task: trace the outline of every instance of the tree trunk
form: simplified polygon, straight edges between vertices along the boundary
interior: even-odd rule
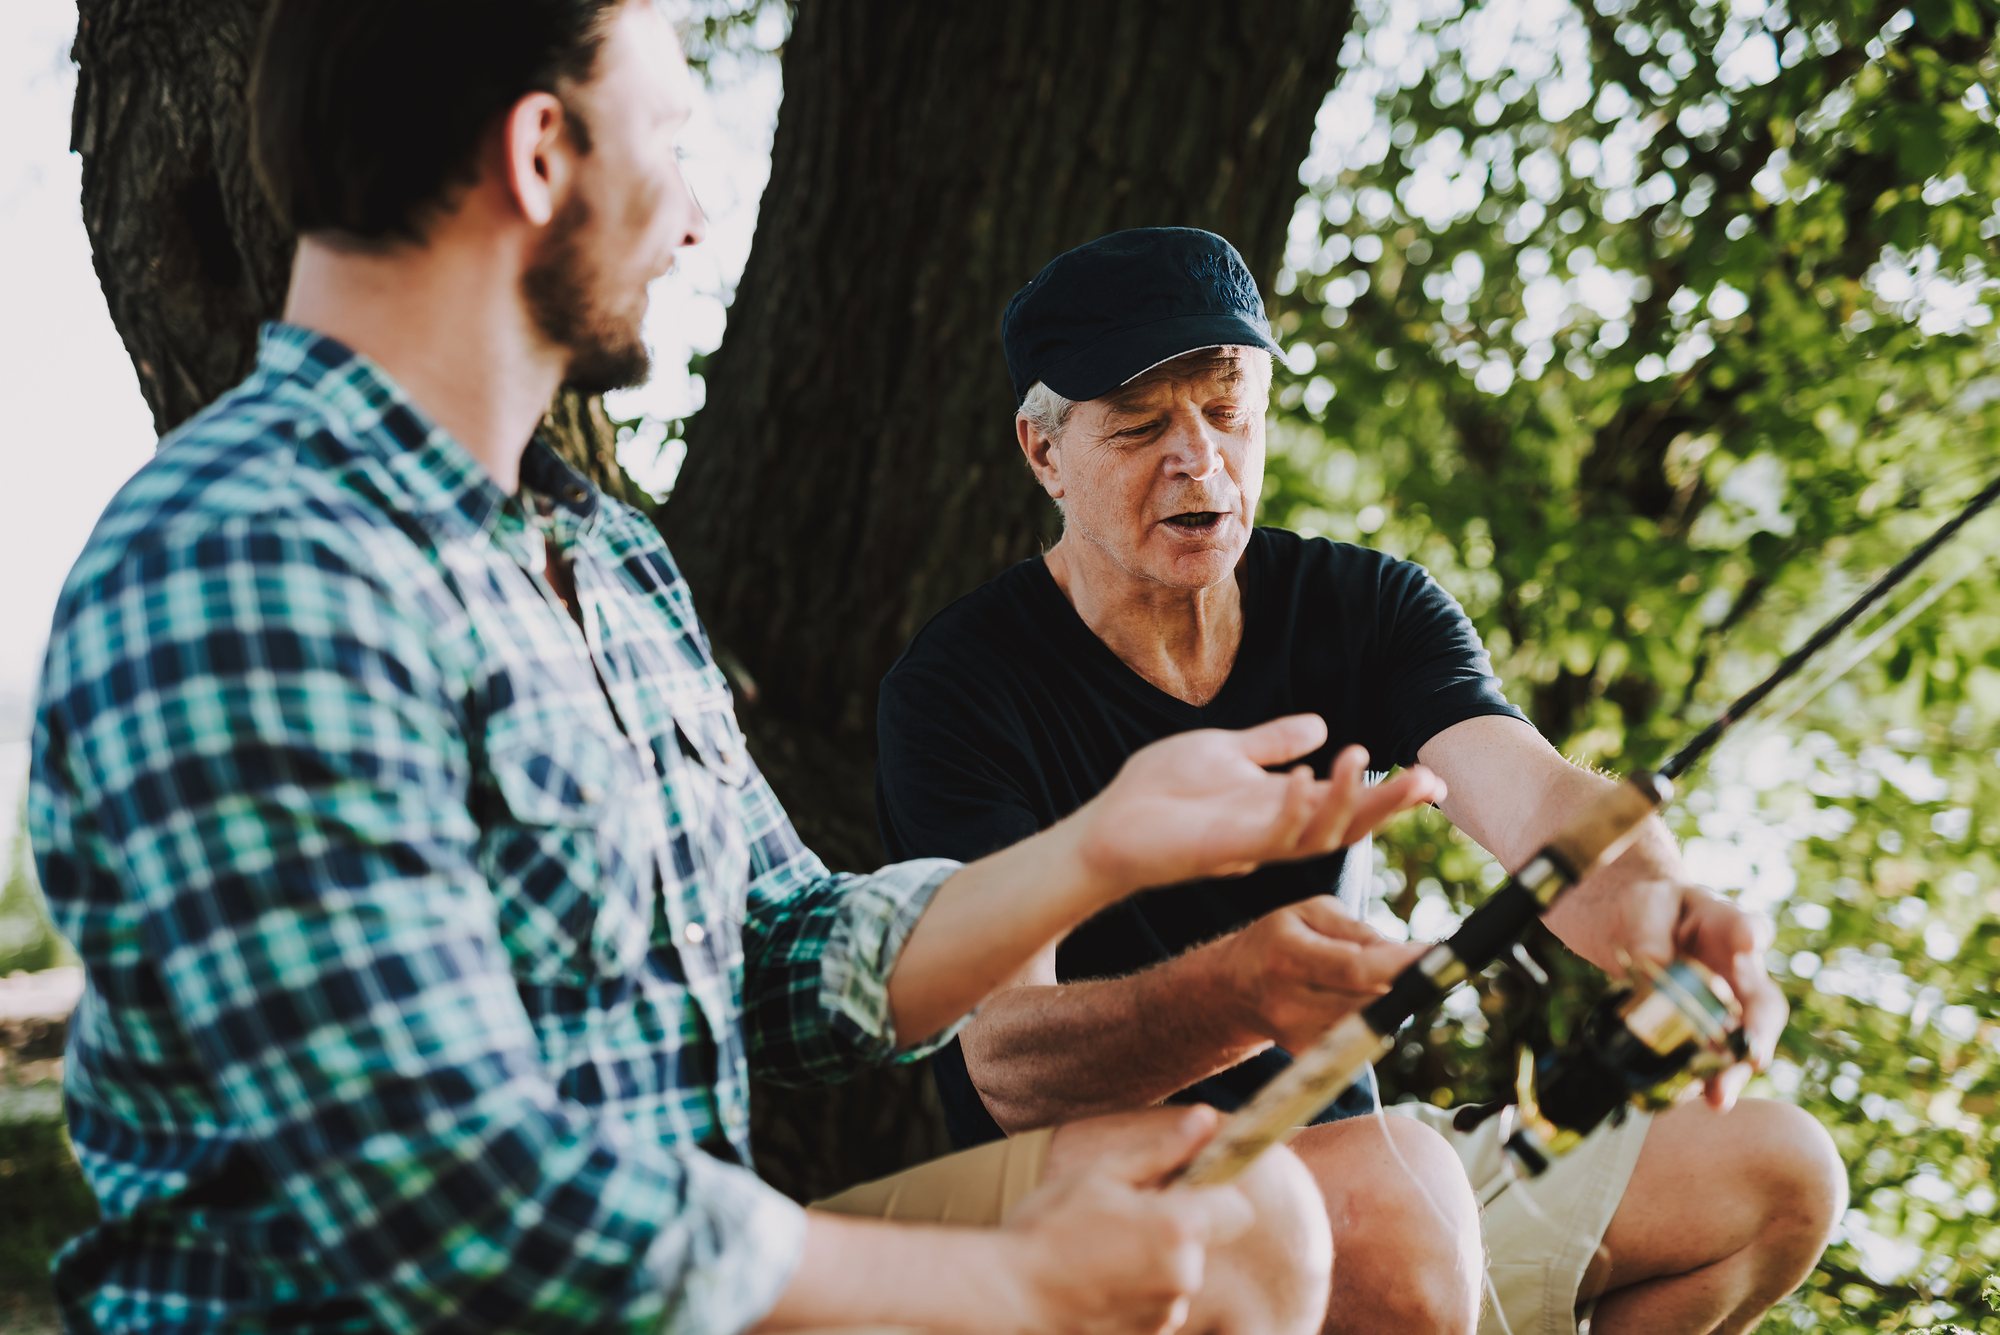
[[[244,377],[255,363],[257,327],[283,310],[294,240],[257,181],[249,157],[248,80],[267,0],[80,0],[78,29],[72,55],[80,68],[70,147],[82,158],[82,213],[96,269],[113,321],[131,356],[158,432],[164,435]],[[613,433],[600,401],[565,392],[556,402],[544,427],[563,453],[613,495],[651,509],[650,500],[617,466]]]
[[[710,363],[708,406],[689,425],[689,455],[664,523],[714,639],[733,653],[757,692],[744,720],[760,758],[808,842],[838,866],[872,865],[881,857],[871,812],[876,684],[914,632],[942,606],[1055,538],[1055,513],[1022,464],[1012,431],[1013,402],[997,332],[1006,299],[1057,253],[1115,229],[1149,225],[1200,225],[1230,238],[1268,290],[1300,191],[1298,172],[1352,16],[1347,0],[1241,7],[1190,0],[935,6],[807,0],[785,49],[785,91],[754,249],[731,311],[727,341]]]
[[[81,0],[73,57],[80,66],[70,148],[82,158],[82,214],[109,311],[133,361],[158,432],[165,434],[246,374],[254,362],[257,325],[282,307],[292,252],[292,239],[256,183],[248,155],[248,114],[244,96],[264,5],[261,0]]]
[[[913,633],[942,606],[1055,538],[1055,512],[1020,461],[998,323],[1008,297],[1059,252],[1118,228],[1199,225],[1230,238],[1268,292],[1300,189],[1298,172],[1352,16],[1347,0],[1241,7],[1189,0],[930,6],[859,0],[806,0],[785,50],[785,90],[755,244],[708,378],[708,406],[690,423],[688,458],[662,523],[737,687],[743,721],[759,760],[808,843],[834,866],[859,869],[881,861],[872,803],[876,685]],[[760,1090],[753,1110],[761,1173],[803,1200],[949,1149],[925,1067],[882,1071],[827,1091]]]

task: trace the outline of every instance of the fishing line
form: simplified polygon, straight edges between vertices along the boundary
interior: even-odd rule
[[[1824,670],[1800,689],[1802,694],[1781,713],[1775,713],[1763,723],[1766,730],[1774,728],[1792,718],[1856,665],[1872,656],[1874,652],[1946,593],[1991,561],[1992,552],[1983,552],[1955,572],[1936,581],[1894,617],[1833,665]]]
[[[1403,1156],[1390,1131],[1379,1088],[1371,1080],[1370,1089],[1375,1117],[1390,1153],[1449,1236],[1454,1230],[1449,1217]],[[1504,1335],[1513,1335],[1492,1276],[1482,1228],[1479,1263],[1483,1287]]]
[[[1845,610],[1814,632],[1764,679],[1726,707],[1720,715],[1678,751],[1661,763],[1655,772],[1661,779],[1671,780],[1686,772],[1714,747],[1724,732],[1800,671],[1811,658],[1829,644],[2000,496],[2000,478],[1996,478],[1969,501],[1965,507],[1882,575]]]

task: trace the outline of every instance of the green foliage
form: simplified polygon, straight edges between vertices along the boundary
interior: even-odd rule
[[[779,55],[792,26],[796,0],[692,0],[677,25],[682,45],[690,66],[705,79],[711,77],[713,62],[766,54]]]
[[[1472,613],[1516,699],[1569,754],[1615,769],[1656,762],[2000,469],[2000,361],[1988,310],[2000,195],[1994,44],[2000,9],[1988,0],[1899,5],[1623,0],[1462,11],[1456,0],[1365,7],[1305,178],[1277,306],[1285,358],[1262,519],[1373,544],[1424,562]],[[1859,661],[1839,682],[1786,695],[1687,780],[1671,816],[1696,874],[1775,916],[1772,964],[1794,1007],[1778,1065],[1751,1092],[1797,1100],[1832,1128],[1851,1173],[1853,1210],[1814,1280],[1763,1329],[1999,1328],[2000,1005],[1989,985],[2000,939],[2000,595],[1991,522],[1978,524],[1824,662]],[[1525,1004],[1504,979],[1462,999],[1388,1065],[1391,1085],[1422,1097],[1479,1097],[1510,1079],[1515,1040],[1559,1035],[1599,981],[1544,940],[1570,986],[1552,1011]],[[1484,856],[1434,817],[1403,824],[1381,850],[1393,908],[1420,935],[1438,935],[1497,878]]]
[[[48,1303],[48,1273],[51,1260],[63,1244],[98,1220],[98,1208],[71,1151],[64,1127],[58,1120],[0,1121],[0,1195],[14,1202],[32,1203],[32,1209],[0,1212],[0,1330],[55,1324],[43,1315]]]
[[[76,961],[73,953],[55,932],[50,924],[35,875],[24,815],[25,801],[14,826],[14,835],[6,851],[6,862],[0,865],[0,978],[16,971],[37,971]]]

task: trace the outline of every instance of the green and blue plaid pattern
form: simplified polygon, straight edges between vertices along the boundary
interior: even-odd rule
[[[174,434],[108,508],[63,591],[45,667],[33,751],[29,826],[52,910],[89,969],[67,1056],[67,1115],[104,1220],[59,1255],[54,1279],[68,1325],[80,1330],[736,1331],[766,1312],[797,1265],[804,1215],[748,1171],[748,1076],[826,1083],[863,1065],[921,1054],[892,1033],[885,980],[919,913],[956,864],[933,859],[862,877],[831,875],[802,843],[750,759],[684,583],[650,522],[592,490],[539,442],[523,461],[523,494],[508,498],[368,360],[308,330],[270,325],[246,382]],[[579,617],[563,610],[543,572],[551,545],[570,561]]]

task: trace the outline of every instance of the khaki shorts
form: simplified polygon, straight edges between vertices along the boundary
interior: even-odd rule
[[[1503,1119],[1492,1117],[1468,1134],[1451,1127],[1453,1111],[1420,1104],[1398,1104],[1384,1111],[1424,1122],[1447,1138],[1463,1162],[1480,1205],[1492,1290],[1481,1314],[1480,1335],[1573,1335],[1589,1307],[1579,1310],[1574,1299],[1637,1163],[1652,1115],[1634,1111],[1619,1125],[1602,1127],[1535,1180],[1517,1176],[1496,1134]],[[1051,1132],[1043,1129],[947,1156],[817,1202],[813,1208],[841,1214],[907,1222],[989,1226],[1000,1224],[1043,1177]]]
[[[1002,1223],[1025,1196],[1034,1190],[1044,1175],[1052,1129],[1040,1129],[942,1157],[882,1179],[860,1185],[813,1204],[811,1208],[836,1214],[908,1223],[991,1227]],[[799,1332],[795,1335],[923,1335],[903,1328],[874,1326]]]
[[[1576,1294],[1633,1174],[1653,1114],[1634,1110],[1618,1125],[1604,1124],[1537,1178],[1528,1179],[1515,1172],[1497,1137],[1502,1118],[1490,1118],[1469,1134],[1452,1129],[1453,1110],[1405,1102],[1384,1111],[1422,1121],[1447,1138],[1463,1162],[1480,1205],[1491,1289],[1481,1315],[1479,1335],[1574,1335],[1591,1306],[1576,1307]],[[1496,1294],[1501,1313],[1493,1311]]]
[[[812,1208],[832,1213],[900,1222],[991,1227],[1002,1223],[1019,1203],[1042,1182],[1053,1129],[1044,1128],[942,1157],[879,1180],[865,1183],[813,1204]]]

